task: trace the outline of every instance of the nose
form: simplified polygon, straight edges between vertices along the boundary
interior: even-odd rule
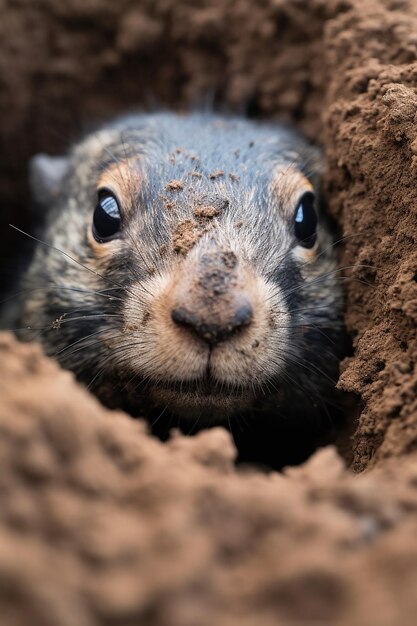
[[[211,345],[215,345],[229,339],[239,331],[251,324],[253,316],[253,312],[252,307],[249,301],[245,299],[241,299],[234,303],[234,307],[227,306],[228,310],[225,315],[207,315],[207,311],[194,311],[184,306],[179,306],[173,309],[171,313],[172,320],[179,326],[186,328],[194,333],[201,339]]]

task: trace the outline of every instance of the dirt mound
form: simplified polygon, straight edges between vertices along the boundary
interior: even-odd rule
[[[414,541],[417,530],[417,458],[409,458],[403,467],[392,466],[353,478],[331,447],[319,452],[303,467],[268,475],[252,470],[237,472],[233,465],[234,449],[224,429],[215,429],[189,439],[179,435],[164,445],[146,435],[143,425],[122,414],[105,410],[72,380],[71,376],[43,357],[36,346],[17,345],[8,335],[0,335],[1,446],[0,451],[0,601],[3,625],[84,626],[103,624],[165,624],[183,626],[222,624],[262,625],[324,623],[347,625],[362,623],[366,614],[366,624],[414,624],[417,598],[412,592],[417,574],[417,549]]]
[[[0,486],[2,494],[0,548],[0,593],[3,624],[59,625],[120,624],[253,624],[411,624],[415,622],[416,534],[417,436],[417,227],[414,186],[417,158],[417,5],[411,0],[213,0],[201,3],[179,0],[110,3],[103,0],[6,2],[0,8],[0,180],[2,247],[1,277],[10,288],[15,277],[15,249],[21,254],[22,240],[6,229],[8,222],[34,229],[38,217],[27,209],[26,158],[38,151],[60,152],[90,120],[98,120],[131,107],[159,105],[182,109],[211,100],[254,116],[292,120],[325,148],[328,164],[325,182],[326,200],[344,235],[343,260],[347,275],[347,325],[353,339],[353,355],[345,361],[339,387],[357,395],[361,409],[350,446],[354,470],[373,469],[358,477],[343,469],[334,451],[322,450],[306,465],[281,476],[234,470],[233,449],[224,432],[217,430],[189,440],[178,436],[165,447],[149,437],[141,425],[120,414],[106,412],[64,373],[29,346],[19,346],[4,335],[0,347]]]

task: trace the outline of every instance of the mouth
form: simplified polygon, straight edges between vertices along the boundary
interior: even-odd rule
[[[201,379],[189,381],[163,382],[153,384],[150,391],[153,400],[159,404],[165,404],[175,413],[186,418],[198,416],[206,418],[212,422],[222,422],[233,413],[247,409],[253,401],[254,397],[252,390],[235,384],[221,383],[208,376]]]

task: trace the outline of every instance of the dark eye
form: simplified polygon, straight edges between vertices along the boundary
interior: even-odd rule
[[[93,216],[93,227],[92,229],[95,239],[100,243],[106,242],[115,236],[120,229],[121,216],[117,198],[110,192],[106,190],[99,192],[99,198]]]
[[[317,216],[314,204],[314,194],[310,192],[306,192],[301,198],[298,204],[295,214],[294,229],[297,240],[300,245],[306,248],[312,248],[314,245],[316,240]]]

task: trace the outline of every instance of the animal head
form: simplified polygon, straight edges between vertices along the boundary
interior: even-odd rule
[[[130,403],[139,407],[144,398],[179,414],[218,420],[258,405],[304,407],[318,402],[337,367],[337,350],[331,342],[340,343],[342,297],[334,273],[336,262],[330,235],[320,215],[318,199],[319,152],[292,130],[272,125],[200,115],[155,114],[124,117],[85,138],[64,160],[39,155],[32,163],[33,188],[40,201],[49,208],[45,244],[39,246],[26,279],[31,292],[23,314],[24,323],[39,330],[46,350],[103,395],[129,396]]]

